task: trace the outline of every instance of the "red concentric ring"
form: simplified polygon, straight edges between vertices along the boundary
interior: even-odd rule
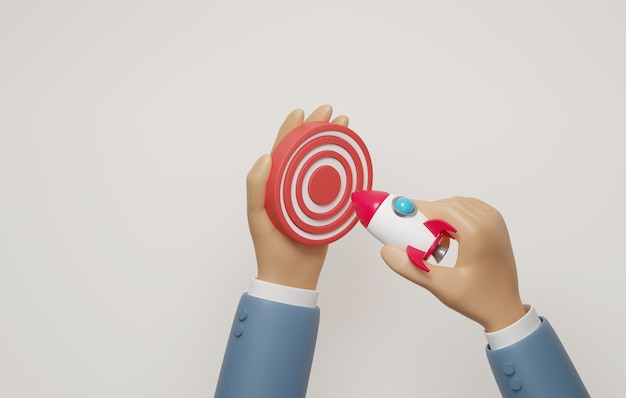
[[[302,125],[292,131],[280,141],[272,154],[272,167],[268,181],[265,202],[266,212],[276,227],[283,233],[296,241],[310,245],[321,245],[330,243],[344,236],[356,224],[357,219],[350,202],[350,194],[357,190],[372,189],[372,165],[368,150],[359,136],[349,128],[336,124],[325,122],[310,122]]]

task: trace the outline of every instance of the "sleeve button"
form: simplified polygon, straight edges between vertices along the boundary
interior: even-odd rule
[[[507,362],[502,366],[502,370],[504,373],[504,374],[509,376],[514,374],[515,372],[515,368],[513,364],[509,362]]]

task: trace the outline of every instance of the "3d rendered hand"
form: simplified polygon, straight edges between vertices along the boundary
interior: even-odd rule
[[[316,289],[317,283],[329,245],[315,246],[308,246],[294,241],[281,233],[273,224],[267,215],[264,206],[266,185],[270,173],[272,160],[270,155],[263,155],[256,162],[248,174],[247,179],[247,212],[249,226],[255,249],[258,268],[258,279],[269,282],[283,285],[312,290]],[[304,112],[299,109],[292,111],[287,117],[280,128],[274,144],[273,150],[283,137],[295,128],[305,123],[316,121],[329,121],[332,114],[332,107],[328,105],[321,105],[304,120]],[[348,117],[343,115],[335,118],[332,123],[348,126]]]
[[[523,316],[526,311],[522,304],[519,293],[515,261],[506,225],[500,213],[489,205],[475,198],[456,197],[432,202],[414,201],[417,207],[430,219],[442,219],[453,225],[458,231],[450,235],[459,242],[458,255],[454,268],[429,264],[430,272],[424,272],[411,263],[404,250],[388,244],[382,248],[381,255],[389,267],[399,274],[428,290],[449,307],[482,325],[487,332],[494,332],[512,324]]]

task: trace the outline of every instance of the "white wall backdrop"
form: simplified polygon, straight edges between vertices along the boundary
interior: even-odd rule
[[[623,392],[625,313],[626,164],[623,137],[626,130],[626,5],[620,1],[323,1],[95,1],[2,1],[0,5],[0,397],[212,397],[235,308],[256,268],[245,216],[245,174],[257,157],[269,150],[283,117],[295,107],[309,111],[326,102],[351,118],[351,125],[367,142],[373,158],[376,188],[427,200],[455,195],[478,196],[501,210],[507,220],[516,253],[522,298],[551,320],[593,397],[618,396]],[[446,308],[424,290],[397,276],[379,259],[380,244],[360,227],[332,246],[319,284],[322,318],[308,397],[498,397],[498,391],[484,355],[485,341],[479,326]]]

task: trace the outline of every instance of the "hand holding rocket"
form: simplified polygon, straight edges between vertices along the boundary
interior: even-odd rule
[[[453,268],[424,262],[431,269],[428,273],[417,267],[407,248],[403,244],[411,246],[406,238],[399,240],[389,232],[370,231],[387,241],[381,252],[383,259],[392,270],[409,280],[427,289],[447,306],[482,325],[487,332],[499,330],[511,324],[526,314],[519,293],[516,266],[507,228],[503,218],[497,210],[488,204],[478,199],[469,197],[454,197],[435,201],[410,201],[423,214],[425,220],[444,220],[456,230],[441,228],[442,233],[450,234],[458,243],[458,255]],[[409,226],[395,221],[389,226],[381,231],[392,230],[405,231]],[[429,236],[422,232],[423,243],[427,244],[435,239],[433,233]],[[377,213],[369,220],[368,231],[376,222]],[[396,204],[403,207],[398,198]],[[384,197],[379,207],[384,205]],[[367,212],[363,216],[368,219]]]

